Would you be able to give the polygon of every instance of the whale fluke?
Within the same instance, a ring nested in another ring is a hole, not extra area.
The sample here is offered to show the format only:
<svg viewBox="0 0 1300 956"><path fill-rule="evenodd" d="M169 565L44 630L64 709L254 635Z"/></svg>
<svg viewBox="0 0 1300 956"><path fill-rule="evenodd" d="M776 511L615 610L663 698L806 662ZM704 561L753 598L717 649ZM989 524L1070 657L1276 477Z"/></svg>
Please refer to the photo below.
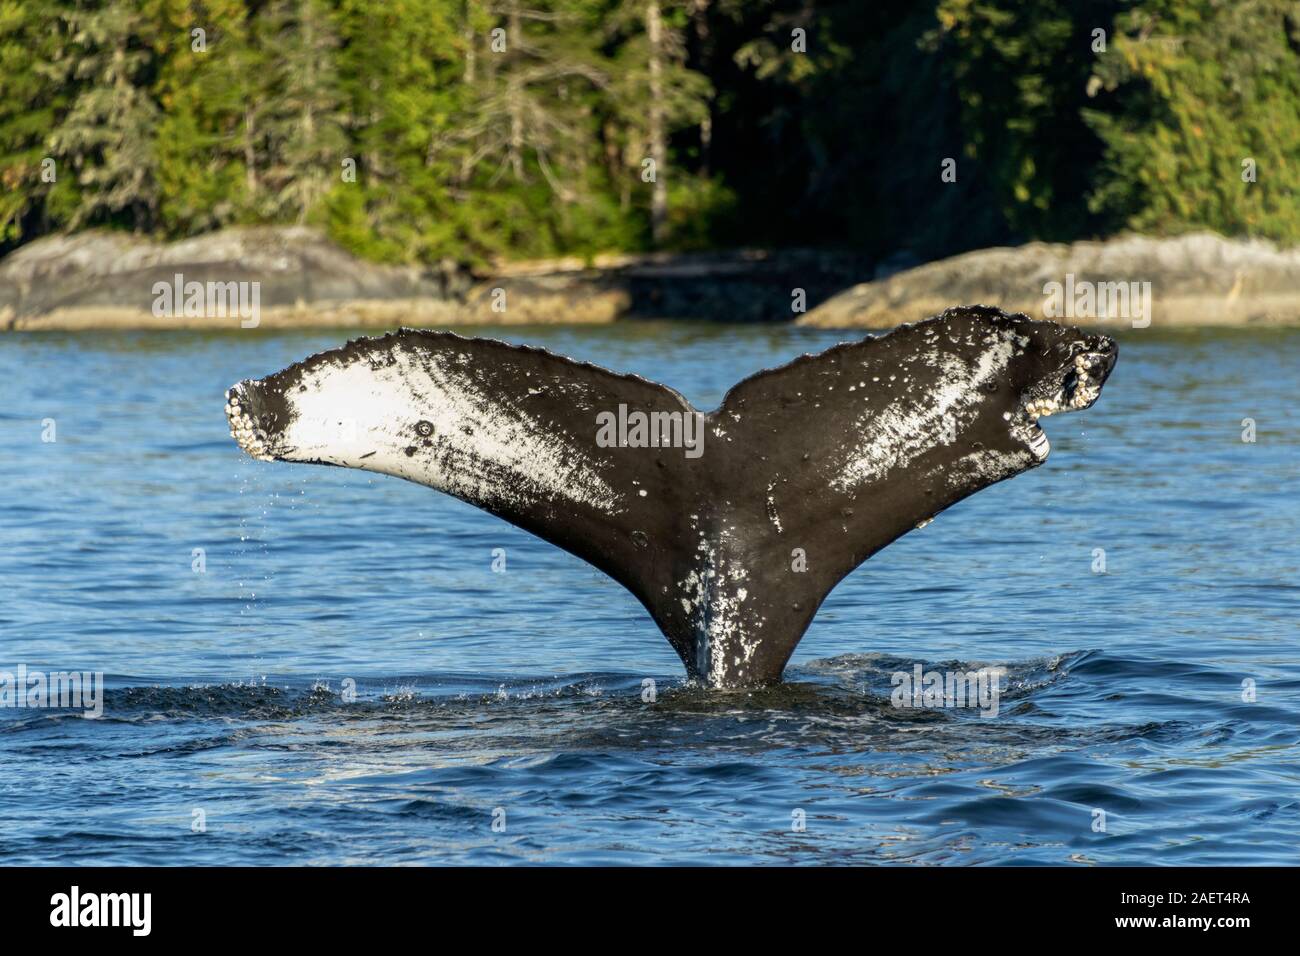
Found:
<svg viewBox="0 0 1300 956"><path fill-rule="evenodd" d="M939 316L757 373L732 387L716 411L702 415L671 388L532 348L409 328L316 354L264 379L240 381L226 393L232 435L253 458L354 467L404 478L458 497L581 557L628 588L644 605L695 679L719 688L775 682L826 595L854 568L898 537L984 487L1042 464L1050 449L1038 417L1091 406L1115 363L1117 347L1111 338L986 307L951 308Z"/></svg>

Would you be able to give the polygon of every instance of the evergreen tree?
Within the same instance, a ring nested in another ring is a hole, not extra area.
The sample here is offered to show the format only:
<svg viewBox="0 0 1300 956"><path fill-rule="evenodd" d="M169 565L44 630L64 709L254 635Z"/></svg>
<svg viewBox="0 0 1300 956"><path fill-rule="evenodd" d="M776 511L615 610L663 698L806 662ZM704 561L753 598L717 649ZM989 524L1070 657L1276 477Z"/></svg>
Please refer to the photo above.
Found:
<svg viewBox="0 0 1300 956"><path fill-rule="evenodd" d="M686 66L685 32L690 18L687 4L670 0L622 0L609 19L618 45L613 61L615 80L609 93L621 135L623 171L620 177L621 200L626 207L629 193L627 173L650 178L650 225L653 244L661 245L668 236L668 185L679 173L670 162L669 150L671 134L688 126L705 124L710 118L708 103L713 91L706 77Z"/></svg>
<svg viewBox="0 0 1300 956"><path fill-rule="evenodd" d="M160 198L159 219L162 230L169 235L188 235L236 222L255 199L252 193L255 181L246 175L243 127L246 106L255 93L252 79L258 72L248 69L251 54L244 0L208 0L200 6L185 0L147 0L146 12L158 25L155 42L161 66L155 92L163 108L156 136Z"/></svg>
<svg viewBox="0 0 1300 956"><path fill-rule="evenodd" d="M268 220L302 223L318 209L345 152L346 140L343 130L342 96L335 58L339 43L331 12L323 0L273 0L255 21L255 39L267 80L264 99L253 107L248 122L255 124L253 162L260 167L257 211Z"/></svg>
<svg viewBox="0 0 1300 956"><path fill-rule="evenodd" d="M1070 239L1129 228L1163 234L1198 228L1300 242L1300 14L1293 0L787 0L58 0L52 5L0 0L0 252L52 230L105 225L175 238L238 223L320 223L342 244L367 258L408 262L758 243L845 245L880 258L904 250L920 258L1029 238ZM955 160L955 182L939 178L945 160Z"/></svg>
<svg viewBox="0 0 1300 956"><path fill-rule="evenodd" d="M457 28L458 0L394 0L381 6L367 0L341 0L337 15L341 40L338 61L349 145L345 159L353 162L355 174L336 163L327 204L331 235L360 255L388 261L428 261L462 252L470 241L463 223L463 208L449 186L455 175L458 156L446 147L463 90L460 84L464 37Z"/></svg>
<svg viewBox="0 0 1300 956"><path fill-rule="evenodd" d="M598 103L609 83L608 66L599 50L598 5L590 0L492 0L482 5L486 35L471 27L464 110L456 119L456 140L462 145L456 186L475 194L472 202L484 226L510 238L510 244L543 254L563 248L571 238L579 242L612 226L607 204L602 201L601 169L592 165L598 158Z"/></svg>
<svg viewBox="0 0 1300 956"><path fill-rule="evenodd" d="M151 27L139 8L123 3L77 0L58 8L62 40L50 72L58 83L72 92L71 108L59 118L47 141L53 157L75 176L75 190L64 180L50 191L50 202L71 228L113 220L147 231L155 226L159 200L155 143L160 112L150 90L157 67L150 44Z"/></svg>
<svg viewBox="0 0 1300 956"><path fill-rule="evenodd" d="M51 228L44 206L47 192L58 180L60 169L44 161L51 158L45 142L57 116L67 108L68 86L52 81L52 77L37 65L55 60L60 36L57 15L49 8L16 0L1 0L0 5L0 252L5 251L14 243Z"/></svg>

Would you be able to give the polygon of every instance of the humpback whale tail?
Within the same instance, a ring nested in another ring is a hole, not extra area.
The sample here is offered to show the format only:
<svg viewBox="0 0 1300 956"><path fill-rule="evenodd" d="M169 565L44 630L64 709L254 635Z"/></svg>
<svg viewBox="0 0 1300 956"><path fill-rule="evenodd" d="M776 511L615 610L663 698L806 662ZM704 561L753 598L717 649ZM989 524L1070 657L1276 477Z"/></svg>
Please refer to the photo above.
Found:
<svg viewBox="0 0 1300 956"><path fill-rule="evenodd" d="M1051 447L1037 420L1053 412L1088 408L1096 399L1118 355L1113 339L984 307L966 307L752 375L733 387L716 410L703 415L671 388L535 349L440 332L405 330L319 353L261 380L241 381L226 393L232 436L254 458L361 468L418 482L466 501L562 547L613 577L640 599L694 678L719 688L775 682L826 595L850 571L892 541L971 493L1043 463Z"/></svg>

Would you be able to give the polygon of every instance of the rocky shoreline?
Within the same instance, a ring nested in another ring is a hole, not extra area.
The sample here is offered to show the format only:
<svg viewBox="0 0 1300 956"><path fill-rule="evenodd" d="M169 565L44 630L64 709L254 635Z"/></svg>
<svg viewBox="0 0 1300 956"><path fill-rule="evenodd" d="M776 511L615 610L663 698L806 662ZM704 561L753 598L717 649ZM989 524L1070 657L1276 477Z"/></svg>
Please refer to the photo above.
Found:
<svg viewBox="0 0 1300 956"><path fill-rule="evenodd" d="M358 260L311 228L235 228L165 245L125 234L102 231L43 238L22 247L0 261L0 329L77 331L97 329L380 328L415 326L609 323L624 318L659 317L751 322L789 321L795 318L793 289L800 288L808 309L828 299L861 276L867 264L853 255L802 251L632 255L501 264L485 276L448 261L431 268L385 266Z"/></svg>
<svg viewBox="0 0 1300 956"><path fill-rule="evenodd" d="M925 318L955 304L986 304L1029 315L1097 327L1300 325L1300 249L1281 250L1263 241L1231 240L1208 232L1164 239L1135 236L1068 244L1032 243L1017 247L984 249L933 262L855 286L800 317L800 324L821 327L887 328Z"/></svg>
<svg viewBox="0 0 1300 956"><path fill-rule="evenodd" d="M1265 242L1230 240L1204 232L1171 239L1132 237L1068 244L1037 244L980 250L889 274L889 263L874 265L878 279L858 284L874 264L850 253L801 250L607 256L500 264L484 275L448 261L431 268L386 266L359 260L308 227L249 227L162 244L123 233L96 231L39 239L0 259L0 330L385 328L427 326L607 323L630 318L673 318L739 322L789 322L818 327L887 328L935 314L953 305L977 303L1090 326L1268 325L1300 324L1300 250L1280 250Z"/></svg>

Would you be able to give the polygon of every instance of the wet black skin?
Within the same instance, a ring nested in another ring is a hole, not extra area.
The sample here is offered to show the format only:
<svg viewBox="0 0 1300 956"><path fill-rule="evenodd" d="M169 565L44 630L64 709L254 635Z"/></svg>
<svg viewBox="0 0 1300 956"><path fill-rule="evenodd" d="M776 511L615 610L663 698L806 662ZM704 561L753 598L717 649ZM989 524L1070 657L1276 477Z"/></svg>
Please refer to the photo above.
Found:
<svg viewBox="0 0 1300 956"><path fill-rule="evenodd" d="M293 415L293 396L313 362L383 361L394 348L413 350L433 363L467 355L463 386L499 414L504 410L537 424L568 455L588 461L620 496L615 514L561 494L520 504L509 495L468 501L586 560L635 593L679 655L689 675L716 686L739 687L775 683L825 597L844 576L889 543L973 492L1040 464L1008 426L1028 398L1070 395L1075 387L1074 354L1089 354L1093 380L1104 383L1118 355L1113 339L984 307L967 307L753 375L737 384L705 419L703 454L689 459L680 448L602 448L596 444L596 413L607 410L695 412L670 388L533 349L440 333L407 330L322 353L262 380L232 388L265 431L271 456L298 461L279 437ZM973 363L990 333L1012 333L1026 342L1001 375L980 386L976 409L954 429L953 441L926 446L913 459L864 484L837 491L836 480L850 464L862 415L881 413L948 385L916 359L939 350ZM413 407L410 431L413 465L428 455L445 464L464 459L456 437L424 434L418 424L437 417ZM701 652L702 632L720 615L743 630L752 649L744 661L730 651L716 663ZM709 592L734 611L701 610L698 591L685 583L711 567L716 571ZM963 456L988 452L1006 464L994 474L967 474ZM472 463L503 489L518 478L496 462Z"/></svg>

